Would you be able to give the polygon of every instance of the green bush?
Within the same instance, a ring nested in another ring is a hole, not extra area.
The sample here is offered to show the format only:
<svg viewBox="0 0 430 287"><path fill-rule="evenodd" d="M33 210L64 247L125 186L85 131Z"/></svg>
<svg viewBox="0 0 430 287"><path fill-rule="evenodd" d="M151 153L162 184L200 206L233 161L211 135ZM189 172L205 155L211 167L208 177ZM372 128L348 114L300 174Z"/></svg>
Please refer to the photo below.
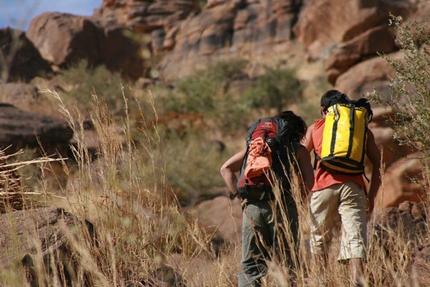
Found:
<svg viewBox="0 0 430 287"><path fill-rule="evenodd" d="M276 109L279 113L287 106L296 102L301 95L302 89L302 85L295 77L293 69L283 69L279 67L274 68L268 68L265 73L257 78L255 86L248 89L241 97L241 101L245 102L251 108Z"/></svg>
<svg viewBox="0 0 430 287"><path fill-rule="evenodd" d="M389 95L377 95L378 102L390 107L396 112L396 116L392 118L396 131L396 137L401 143L410 145L423 152L427 159L430 155L430 137L428 137L428 128L430 124L430 87L429 83L430 73L430 44L429 23L424 21L412 21L402 22L400 17L392 17L392 23L395 27L397 32L397 41L400 46L404 56L402 59L394 59L384 55L384 57L395 70L396 75L391 82Z"/></svg>
<svg viewBox="0 0 430 287"><path fill-rule="evenodd" d="M225 185L219 173L219 169L225 159L229 155L224 155L218 143L211 140L197 131L189 133L186 137L181 138L177 137L172 137L165 143L164 154L166 161L166 168L165 170L166 180L176 192L181 205L193 205L211 194L216 194L215 190Z"/></svg>
<svg viewBox="0 0 430 287"><path fill-rule="evenodd" d="M234 60L229 62L221 61L209 66L203 70L197 70L193 74L182 79L175 83L175 87L171 94L166 100L166 106L167 110L183 113L195 112L209 114L213 114L218 112L218 104L227 100L226 94L229 83L234 80L245 76L242 71L245 67L247 62L243 60Z"/></svg>
<svg viewBox="0 0 430 287"><path fill-rule="evenodd" d="M174 84L174 87L165 98L164 108L165 112L171 111L183 114L192 113L204 114L206 120L214 121L220 127L227 131L231 131L235 130L244 122L243 118L247 107L239 100L237 95L230 94L229 89L230 84L235 80L241 79L246 77L243 70L248 62L240 60L221 61L209 66L205 69L196 71L195 73L180 80Z"/></svg>
<svg viewBox="0 0 430 287"><path fill-rule="evenodd" d="M212 120L227 133L236 132L261 114L268 115L273 113L273 109L280 112L290 105L297 102L301 98L302 86L295 76L295 70L277 67L273 68L267 68L266 72L255 79L255 84L244 91L233 91L230 87L236 80L251 80L243 71L247 64L246 60L221 61L180 80L174 84L174 88L170 92L165 99L165 110L184 114L193 112L204 114L207 119Z"/></svg>
<svg viewBox="0 0 430 287"><path fill-rule="evenodd" d="M108 70L105 66L90 67L85 59L78 63L61 72L62 84L66 92L67 102L75 105L81 109L88 109L88 102L90 102L92 94L97 94L99 100L107 104L108 108L116 111L123 102L123 96L121 93L121 85L124 81L119 73L115 73ZM127 97L131 97L128 93Z"/></svg>

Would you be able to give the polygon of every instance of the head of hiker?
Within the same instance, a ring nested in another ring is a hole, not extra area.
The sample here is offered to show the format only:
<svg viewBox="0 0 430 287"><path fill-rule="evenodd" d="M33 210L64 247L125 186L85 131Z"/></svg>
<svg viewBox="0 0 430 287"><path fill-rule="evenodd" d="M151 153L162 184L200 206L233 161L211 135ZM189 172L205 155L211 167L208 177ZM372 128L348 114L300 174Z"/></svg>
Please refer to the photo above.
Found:
<svg viewBox="0 0 430 287"><path fill-rule="evenodd" d="M303 119L299 116L295 115L292 111L284 111L279 114L278 113L278 117L283 119L287 121L288 122L287 129L289 130L288 134L291 136L291 140L299 142L302 140L306 133L307 129L307 125Z"/></svg>
<svg viewBox="0 0 430 287"><path fill-rule="evenodd" d="M349 100L348 96L342 93L337 90L329 90L322 95L320 102L321 109L320 111L323 116L326 114L328 108L334 104L337 103L345 103Z"/></svg>

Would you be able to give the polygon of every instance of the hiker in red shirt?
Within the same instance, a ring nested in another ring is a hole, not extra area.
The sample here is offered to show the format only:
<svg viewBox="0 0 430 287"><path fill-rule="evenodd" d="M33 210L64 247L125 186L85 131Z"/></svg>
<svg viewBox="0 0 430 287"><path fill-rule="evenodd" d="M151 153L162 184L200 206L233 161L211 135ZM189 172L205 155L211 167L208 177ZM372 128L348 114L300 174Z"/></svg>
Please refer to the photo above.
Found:
<svg viewBox="0 0 430 287"><path fill-rule="evenodd" d="M312 189L310 205L311 229L311 251L318 261L316 266L321 266L319 281L319 286L326 286L324 281L324 269L326 265L328 245L333 237L332 229L340 224L342 233L338 260L349 264L351 279L353 286L363 286L364 280L364 263L366 256L366 246L367 242L366 229L366 208L369 213L373 211L375 197L381 183L380 174L380 153L371 131L367 129L367 140L364 144L366 155L372 165L371 182L368 190L366 193L366 185L362 174L355 175L330 172L320 167L320 161L318 161L314 184ZM321 97L321 111L322 119L317 120L308 128L306 136L302 142L309 152L314 150L316 155L321 155L323 133L328 104L332 98L343 94L336 90L329 90Z"/></svg>
<svg viewBox="0 0 430 287"><path fill-rule="evenodd" d="M223 164L220 170L222 176L231 193L238 197L242 204L243 217L242 230L242 248L241 269L238 275L238 287L253 286L261 286L261 278L267 274L267 260L279 260L290 270L290 281L294 280L294 274L297 261L297 252L299 225L297 205L289 187L287 191L280 183L281 203L273 195L271 185L268 193L264 192L253 196L255 190L243 193L242 198L238 192L238 180L236 173L240 171L247 151L246 148L234 155ZM302 187L302 198L306 197L313 185L313 171L308 151L300 143L306 132L307 126L303 119L290 111L284 111L276 117L281 118L287 122L286 127L289 138L289 142L283 143L283 148L289 151L285 156L290 153L294 155L294 165L297 175L301 177ZM290 182L289 170L281 172L286 179L279 182ZM281 213L286 214L286 221L282 221L285 217Z"/></svg>

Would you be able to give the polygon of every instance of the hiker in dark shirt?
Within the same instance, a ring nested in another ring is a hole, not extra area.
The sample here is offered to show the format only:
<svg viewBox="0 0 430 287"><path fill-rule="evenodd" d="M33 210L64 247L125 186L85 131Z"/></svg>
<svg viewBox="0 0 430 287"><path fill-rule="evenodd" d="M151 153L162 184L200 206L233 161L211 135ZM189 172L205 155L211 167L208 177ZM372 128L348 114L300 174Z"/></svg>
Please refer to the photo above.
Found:
<svg viewBox="0 0 430 287"><path fill-rule="evenodd" d="M280 192L282 198L279 204L279 198L268 197L262 200L251 200L241 197L238 193L237 186L238 180L236 173L240 171L247 149L245 148L234 155L223 164L220 170L222 176L231 193L241 201L243 214L242 231L242 256L240 270L238 276L238 286L260 286L262 277L267 274L267 267L266 260L281 260L275 263L286 264L290 272L290 281L294 276L295 270L298 263L296 258L299 228L299 224L297 205L290 188L284 191L281 185ZM295 157L294 161L301 188L301 199L305 198L312 187L314 178L312 166L310 162L310 156L306 149L300 142L306 133L307 126L303 119L290 111L285 111L276 116L287 121L287 127L291 142L289 148L295 149L292 153ZM288 174L284 171L285 180L289 182L293 180Z"/></svg>

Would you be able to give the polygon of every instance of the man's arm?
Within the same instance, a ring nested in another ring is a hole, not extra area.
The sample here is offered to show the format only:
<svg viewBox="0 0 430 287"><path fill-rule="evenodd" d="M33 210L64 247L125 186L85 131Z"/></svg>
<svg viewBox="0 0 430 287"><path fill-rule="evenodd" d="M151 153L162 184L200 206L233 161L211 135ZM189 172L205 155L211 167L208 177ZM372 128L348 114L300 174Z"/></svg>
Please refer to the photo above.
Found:
<svg viewBox="0 0 430 287"><path fill-rule="evenodd" d="M314 124L312 124L312 125L308 127L305 137L303 137L302 142L301 142L303 146L307 149L308 152L311 152L314 148L313 143L312 136L314 129Z"/></svg>
<svg viewBox="0 0 430 287"><path fill-rule="evenodd" d="M378 190L381 184L380 164L381 158L380 152L375 142L374 134L368 129L368 135L366 149L366 154L372 165L372 170L371 181L368 194L368 209L370 214L373 211L375 198Z"/></svg>
<svg viewBox="0 0 430 287"><path fill-rule="evenodd" d="M237 184L238 178L237 180L236 172L240 171L243 159L246 153L246 148L245 148L234 155L230 158L221 166L220 171L221 175L230 191L233 195L237 195ZM239 195L239 200L241 200L240 196Z"/></svg>
<svg viewBox="0 0 430 287"><path fill-rule="evenodd" d="M302 178L304 185L305 191L304 189L303 198L304 198L308 195L312 188L314 184L314 172L313 168L311 164L311 158L309 153L305 147L301 146L297 149L297 151L296 156Z"/></svg>

